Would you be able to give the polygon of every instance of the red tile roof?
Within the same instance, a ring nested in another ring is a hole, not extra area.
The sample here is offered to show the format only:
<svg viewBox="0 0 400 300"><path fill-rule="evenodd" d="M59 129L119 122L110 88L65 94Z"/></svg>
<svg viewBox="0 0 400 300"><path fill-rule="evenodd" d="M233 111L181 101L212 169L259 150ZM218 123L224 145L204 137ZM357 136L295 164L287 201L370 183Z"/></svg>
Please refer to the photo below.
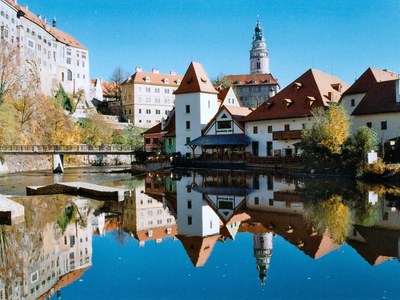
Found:
<svg viewBox="0 0 400 300"><path fill-rule="evenodd" d="M178 87L183 76L177 75L165 74L149 72L136 72L127 80L122 84L133 83L137 84L156 85L161 86ZM148 79L146 82L146 78Z"/></svg>
<svg viewBox="0 0 400 300"><path fill-rule="evenodd" d="M23 17L29 20L42 28L50 34L57 40L69 46L82 49L87 50L85 46L68 34L62 31L57 28L50 26L45 20L40 18L30 11L25 7L20 6L15 3L15 1L6 1L10 4L17 10L23 12Z"/></svg>
<svg viewBox="0 0 400 300"><path fill-rule="evenodd" d="M273 77L272 74L244 74L240 75L226 75L225 78L226 79L230 82L235 85L253 85L268 84L270 85L275 84L273 85L278 84L278 80Z"/></svg>
<svg viewBox="0 0 400 300"><path fill-rule="evenodd" d="M221 235L217 234L212 236L200 237L195 236L191 237L183 236L178 236L178 238L182 243L186 251L192 262L195 267L200 267L205 265L216 243L221 236Z"/></svg>
<svg viewBox="0 0 400 300"><path fill-rule="evenodd" d="M143 135L145 135L157 133L161 133L161 123L159 123L154 126L150 128L144 132L143 131Z"/></svg>
<svg viewBox="0 0 400 300"><path fill-rule="evenodd" d="M116 89L118 88L116 83L114 82L102 82L102 86L103 96L115 96L116 94Z"/></svg>
<svg viewBox="0 0 400 300"><path fill-rule="evenodd" d="M352 94L365 93L377 82L385 81L389 80L398 79L399 77L398 75L390 71L376 69L374 68L368 68L350 87L350 88L343 93L343 96Z"/></svg>
<svg viewBox="0 0 400 300"><path fill-rule="evenodd" d="M175 92L175 94L196 93L200 92L205 93L218 94L217 90L216 90L211 81L207 75L201 64L197 62L192 62L188 68L185 74L179 87Z"/></svg>
<svg viewBox="0 0 400 300"><path fill-rule="evenodd" d="M261 105L244 119L246 122L251 121L292 118L310 116L312 110L318 107L326 107L333 102L338 102L343 92L348 88L347 84L337 77L315 69L310 69L303 74L273 97Z"/></svg>
<svg viewBox="0 0 400 300"><path fill-rule="evenodd" d="M376 83L372 86L355 109L352 114L353 115L377 114L378 113L391 113L400 112L400 103L396 103L396 85L399 84L399 80L392 80L388 81L384 81Z"/></svg>

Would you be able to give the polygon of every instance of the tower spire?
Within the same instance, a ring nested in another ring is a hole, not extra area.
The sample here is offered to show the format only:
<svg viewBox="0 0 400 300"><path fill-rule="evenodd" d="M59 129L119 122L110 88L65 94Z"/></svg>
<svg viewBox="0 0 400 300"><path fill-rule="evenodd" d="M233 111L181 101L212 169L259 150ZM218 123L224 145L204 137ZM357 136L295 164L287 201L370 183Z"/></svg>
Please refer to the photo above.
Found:
<svg viewBox="0 0 400 300"><path fill-rule="evenodd" d="M268 51L266 46L266 42L263 34L263 30L260 23L258 14L257 16L256 25L254 32L252 44L252 48L250 51L250 74L261 74L270 73L269 68L269 62Z"/></svg>

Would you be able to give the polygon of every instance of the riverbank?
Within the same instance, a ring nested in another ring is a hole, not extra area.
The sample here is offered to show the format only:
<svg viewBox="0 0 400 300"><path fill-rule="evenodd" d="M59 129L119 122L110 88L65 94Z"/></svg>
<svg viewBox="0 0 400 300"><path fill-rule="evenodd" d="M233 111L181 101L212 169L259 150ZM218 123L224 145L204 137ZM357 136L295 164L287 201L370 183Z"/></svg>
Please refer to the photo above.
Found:
<svg viewBox="0 0 400 300"><path fill-rule="evenodd" d="M26 155L10 156L6 155L1 157L0 158L0 174L6 174L33 171L43 171L52 170L52 157L49 155ZM83 156L66 156L64 163L64 168L69 168L91 166L112 166L129 165L131 162L131 157L128 155L85 155Z"/></svg>

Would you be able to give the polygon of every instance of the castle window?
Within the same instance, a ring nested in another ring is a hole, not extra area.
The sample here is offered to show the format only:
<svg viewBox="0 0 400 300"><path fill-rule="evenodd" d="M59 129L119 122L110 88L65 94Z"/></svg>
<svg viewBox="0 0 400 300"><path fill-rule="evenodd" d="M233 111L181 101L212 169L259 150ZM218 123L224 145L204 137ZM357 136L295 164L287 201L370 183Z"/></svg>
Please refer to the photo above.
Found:
<svg viewBox="0 0 400 300"><path fill-rule="evenodd" d="M253 128L253 134L257 134L258 132L258 128L259 127L255 126Z"/></svg>
<svg viewBox="0 0 400 300"><path fill-rule="evenodd" d="M72 81L72 71L68 69L67 72L67 79L68 81Z"/></svg>
<svg viewBox="0 0 400 300"><path fill-rule="evenodd" d="M381 130L387 130L387 121L382 121L381 124Z"/></svg>
<svg viewBox="0 0 400 300"><path fill-rule="evenodd" d="M190 130L190 121L186 121L186 129L189 130Z"/></svg>
<svg viewBox="0 0 400 300"><path fill-rule="evenodd" d="M354 107L355 105L355 99L351 99L351 107Z"/></svg>
<svg viewBox="0 0 400 300"><path fill-rule="evenodd" d="M186 105L186 114L190 114L190 105Z"/></svg>

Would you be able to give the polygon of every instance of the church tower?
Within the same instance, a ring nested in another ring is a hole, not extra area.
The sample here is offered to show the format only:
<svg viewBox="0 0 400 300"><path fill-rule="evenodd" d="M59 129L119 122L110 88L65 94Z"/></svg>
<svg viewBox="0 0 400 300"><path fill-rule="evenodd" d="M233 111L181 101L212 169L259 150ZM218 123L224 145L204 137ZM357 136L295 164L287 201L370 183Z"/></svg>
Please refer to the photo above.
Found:
<svg viewBox="0 0 400 300"><path fill-rule="evenodd" d="M252 48L250 51L250 74L263 74L270 73L269 66L269 62L268 51L266 47L266 42L263 33L263 31L260 25L258 18L257 19L256 26L254 30L254 34L252 44Z"/></svg>

